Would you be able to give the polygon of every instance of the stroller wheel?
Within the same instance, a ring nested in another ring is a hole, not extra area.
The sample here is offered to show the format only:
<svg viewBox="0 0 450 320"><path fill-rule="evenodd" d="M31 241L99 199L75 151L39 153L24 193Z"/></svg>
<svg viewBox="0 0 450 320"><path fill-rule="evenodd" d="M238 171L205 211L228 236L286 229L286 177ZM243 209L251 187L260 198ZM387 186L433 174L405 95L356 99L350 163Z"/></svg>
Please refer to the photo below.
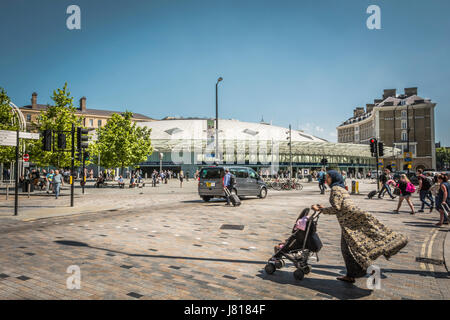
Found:
<svg viewBox="0 0 450 320"><path fill-rule="evenodd" d="M305 275L309 274L311 272L312 268L310 265L307 265L303 270Z"/></svg>
<svg viewBox="0 0 450 320"><path fill-rule="evenodd" d="M285 266L285 262L282 260L277 260L276 259L275 264L276 269L280 269L284 267Z"/></svg>
<svg viewBox="0 0 450 320"><path fill-rule="evenodd" d="M273 274L275 272L276 268L274 264L270 263L268 263L265 267L265 269L264 267L266 273L269 274Z"/></svg>
<svg viewBox="0 0 450 320"><path fill-rule="evenodd" d="M305 274L301 269L297 269L294 273L294 277L295 279L300 281L303 280Z"/></svg>

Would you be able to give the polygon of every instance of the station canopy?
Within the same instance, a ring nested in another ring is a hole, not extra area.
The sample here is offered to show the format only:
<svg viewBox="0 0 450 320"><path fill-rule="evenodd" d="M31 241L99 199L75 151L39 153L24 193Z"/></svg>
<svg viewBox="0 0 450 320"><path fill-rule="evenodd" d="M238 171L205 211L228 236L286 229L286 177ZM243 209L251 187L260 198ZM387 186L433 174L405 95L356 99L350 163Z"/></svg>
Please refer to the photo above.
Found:
<svg viewBox="0 0 450 320"><path fill-rule="evenodd" d="M263 150L268 154L277 149L279 154L286 154L290 153L289 138L289 129L264 123L256 123L219 119L218 131L219 141L219 146L226 154L226 150L235 150L239 153L246 153L257 150L259 152ZM215 143L215 119L177 119L175 120L164 120L145 122L137 122L137 126L152 128L151 136L153 148L159 152L170 152L175 149L195 151L204 150ZM291 130L292 154L303 155L344 156L371 158L369 145L359 144L336 143L311 135L300 130ZM385 148L385 155L399 154L400 149Z"/></svg>

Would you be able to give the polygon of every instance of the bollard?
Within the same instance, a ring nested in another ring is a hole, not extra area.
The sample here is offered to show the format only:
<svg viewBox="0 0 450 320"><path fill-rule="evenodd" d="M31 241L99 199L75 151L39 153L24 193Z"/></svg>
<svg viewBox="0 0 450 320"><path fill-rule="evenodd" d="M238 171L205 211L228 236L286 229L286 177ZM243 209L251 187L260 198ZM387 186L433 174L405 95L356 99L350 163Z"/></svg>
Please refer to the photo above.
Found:
<svg viewBox="0 0 450 320"><path fill-rule="evenodd" d="M6 200L8 200L9 190L9 184L7 184L6 189Z"/></svg>
<svg viewBox="0 0 450 320"><path fill-rule="evenodd" d="M30 198L30 195L31 183L28 183L27 189L28 193L28 198Z"/></svg>
<svg viewBox="0 0 450 320"><path fill-rule="evenodd" d="M352 185L351 194L355 194L356 190L356 183L353 179L352 181Z"/></svg>
<svg viewBox="0 0 450 320"><path fill-rule="evenodd" d="M356 194L359 194L359 182L357 181L356 180L355 189Z"/></svg>

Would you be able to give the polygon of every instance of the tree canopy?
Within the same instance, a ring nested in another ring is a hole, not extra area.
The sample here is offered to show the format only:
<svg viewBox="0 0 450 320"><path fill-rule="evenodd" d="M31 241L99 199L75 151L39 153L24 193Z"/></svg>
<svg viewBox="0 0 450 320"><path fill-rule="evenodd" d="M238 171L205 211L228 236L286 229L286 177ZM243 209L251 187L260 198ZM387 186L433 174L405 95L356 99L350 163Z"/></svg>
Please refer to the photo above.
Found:
<svg viewBox="0 0 450 320"><path fill-rule="evenodd" d="M18 121L14 121L14 114L10 105L9 104L11 100L4 89L0 87L0 130L7 130L16 131L18 127ZM14 161L15 157L15 147L7 146L0 146L0 163L8 163Z"/></svg>
<svg viewBox="0 0 450 320"><path fill-rule="evenodd" d="M41 112L37 119L37 121L32 124L38 131L42 132L43 130L50 129L54 131L66 131L66 149L70 149L72 144L72 137L70 133L72 127L72 123L76 127L81 125L83 118L76 115L76 109L73 105L73 100L67 88L67 83L65 83L64 87L61 89L54 90L51 98L54 102L54 106L47 106L46 110ZM56 150L48 151L42 151L43 138L41 135L40 139L35 141L32 145L29 151L31 160L39 166L70 167L71 165L71 153ZM56 132L52 138L56 139ZM79 164L77 161L76 163L77 167Z"/></svg>
<svg viewBox="0 0 450 320"><path fill-rule="evenodd" d="M98 156L100 153L100 165L106 168L113 168L135 166L146 160L153 151L150 137L151 129L136 126L136 124L131 121L132 113L128 111L122 114L114 113L105 126L98 129L97 133L98 137L97 141L90 148L91 155L98 161Z"/></svg>

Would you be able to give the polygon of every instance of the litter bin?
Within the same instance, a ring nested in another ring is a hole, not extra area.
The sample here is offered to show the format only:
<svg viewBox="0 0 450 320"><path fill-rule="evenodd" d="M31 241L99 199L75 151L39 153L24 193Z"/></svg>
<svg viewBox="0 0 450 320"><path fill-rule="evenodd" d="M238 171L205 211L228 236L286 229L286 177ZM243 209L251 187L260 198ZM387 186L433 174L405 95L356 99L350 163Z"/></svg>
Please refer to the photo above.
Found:
<svg viewBox="0 0 450 320"><path fill-rule="evenodd" d="M310 175L307 176L308 182L312 182L312 176Z"/></svg>

